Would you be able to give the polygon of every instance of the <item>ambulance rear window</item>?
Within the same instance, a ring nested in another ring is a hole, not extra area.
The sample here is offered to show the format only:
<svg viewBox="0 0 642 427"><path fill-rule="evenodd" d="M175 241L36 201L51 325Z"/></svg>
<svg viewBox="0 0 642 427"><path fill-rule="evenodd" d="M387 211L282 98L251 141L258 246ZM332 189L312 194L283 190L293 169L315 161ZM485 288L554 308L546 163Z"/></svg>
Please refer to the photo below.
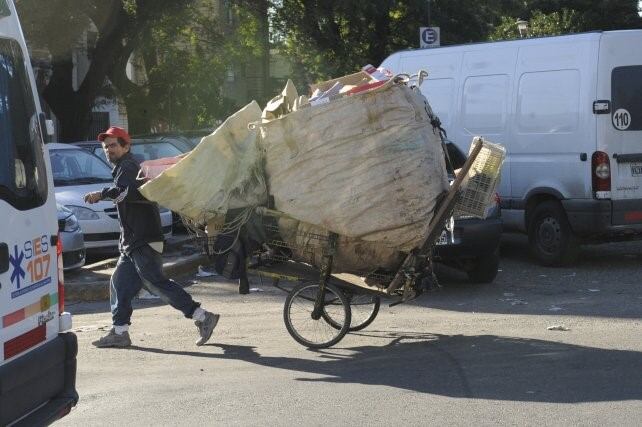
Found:
<svg viewBox="0 0 642 427"><path fill-rule="evenodd" d="M612 92L612 122L614 127L619 130L626 131L637 131L642 130L642 65L632 66L618 67L613 69L611 82Z"/></svg>
<svg viewBox="0 0 642 427"><path fill-rule="evenodd" d="M27 210L44 204L47 196L47 178L44 160L39 121L24 59L20 46L15 40L0 38L0 198L20 210Z"/></svg>

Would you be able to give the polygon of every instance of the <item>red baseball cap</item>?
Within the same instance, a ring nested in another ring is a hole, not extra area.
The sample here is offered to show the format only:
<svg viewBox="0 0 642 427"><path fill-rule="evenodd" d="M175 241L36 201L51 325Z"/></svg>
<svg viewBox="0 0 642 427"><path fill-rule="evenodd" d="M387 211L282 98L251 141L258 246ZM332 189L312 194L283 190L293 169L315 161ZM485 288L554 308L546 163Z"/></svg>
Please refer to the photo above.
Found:
<svg viewBox="0 0 642 427"><path fill-rule="evenodd" d="M119 127L113 126L109 128L104 132L99 134L97 138L101 143L107 137L122 138L127 144L131 144L131 138L127 131Z"/></svg>

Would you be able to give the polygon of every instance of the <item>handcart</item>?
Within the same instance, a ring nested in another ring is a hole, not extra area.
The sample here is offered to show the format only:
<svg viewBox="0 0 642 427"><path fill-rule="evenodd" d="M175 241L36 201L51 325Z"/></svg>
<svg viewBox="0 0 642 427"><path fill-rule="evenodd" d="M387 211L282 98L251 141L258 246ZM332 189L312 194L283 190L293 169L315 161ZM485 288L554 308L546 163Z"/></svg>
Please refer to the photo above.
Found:
<svg viewBox="0 0 642 427"><path fill-rule="evenodd" d="M265 233L261 247L255 254L248 268L260 277L273 280L273 285L288 292L283 311L284 323L290 335L299 343L309 348L326 348L337 344L348 332L361 330L371 324L377 316L382 298L393 299L391 306L414 299L426 290L440 287L433 272L432 249L456 207L469 213L471 209L482 207L484 197L497 182L482 182L479 177L471 179L468 175L472 168L487 168L498 157L488 156L488 146L495 146L475 137L468 159L447 191L440 198L422 244L408 253L395 271L376 270L367 274L333 273L333 264L339 236L331 232L323 234L308 233L304 236L305 246L296 248L279 236L278 220L288 217L284 213L264 207L256 207L253 211ZM303 251L316 252L317 268L306 262L310 257L296 256ZM284 287L284 283L296 283L293 287ZM498 167L495 167L494 178L498 176Z"/></svg>

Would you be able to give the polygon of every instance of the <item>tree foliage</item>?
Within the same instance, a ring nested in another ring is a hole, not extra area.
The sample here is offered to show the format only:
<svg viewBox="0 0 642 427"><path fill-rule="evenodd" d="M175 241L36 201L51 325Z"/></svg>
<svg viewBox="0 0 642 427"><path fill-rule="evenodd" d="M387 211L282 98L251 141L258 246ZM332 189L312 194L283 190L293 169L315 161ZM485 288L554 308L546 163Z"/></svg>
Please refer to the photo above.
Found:
<svg viewBox="0 0 642 427"><path fill-rule="evenodd" d="M524 36L532 37L547 36L574 33L581 31L581 26L578 14L575 10L562 9L561 11L545 14L540 11L534 11L530 16L527 33ZM491 40L502 40L518 38L520 37L519 31L516 24L516 19L513 17L504 16L488 38Z"/></svg>
<svg viewBox="0 0 642 427"><path fill-rule="evenodd" d="M489 38L494 40L520 37L515 22L519 18L528 20L529 26L528 36L533 37L555 35L597 30L613 30L618 29L641 28L641 23L636 0L603 0L599 1L585 0L569 0L565 1L553 0L534 0L526 1L514 9L510 15L502 16L500 24L495 27Z"/></svg>
<svg viewBox="0 0 642 427"><path fill-rule="evenodd" d="M275 6L275 25L281 37L285 52L292 58L296 72L295 77L300 85L321 79L353 72L368 63L376 65L394 51L416 47L419 43L419 27L428 25L428 0L375 0L367 2L356 0L281 0ZM491 0L482 2L469 0L430 0L430 25L441 27L441 45L518 37L516 18L530 19L531 35L548 35L599 29L640 28L641 22L637 12L637 0Z"/></svg>
<svg viewBox="0 0 642 427"><path fill-rule="evenodd" d="M254 61L267 79L269 40L267 18L269 9L272 40L288 57L294 66L293 77L298 86L356 71L368 63L377 65L392 52L419 46L419 27L429 25L441 27L441 45L517 37L516 18L529 19L531 36L558 34L599 29L641 28L636 0L381 0L208 0L21 0L18 5L29 45L48 50L53 71L41 94L61 122L60 140L78 140L87 137L91 110L101 95L116 96L125 101L131 132L146 132L163 124L175 128L211 126L216 119L224 118L237 107L223 96L224 80L229 69L243 69ZM78 42L89 27L98 33L88 72L78 87L73 85L74 57ZM232 5L235 23L227 22L231 16L218 16L213 6L222 4ZM134 82L127 75L128 63L133 63L145 78ZM264 94L253 94L261 101L268 97Z"/></svg>
<svg viewBox="0 0 642 427"><path fill-rule="evenodd" d="M424 0L378 0L365 2L360 0L284 0L276 6L275 26L283 38L284 49L292 58L297 67L299 81L306 82L352 72L369 63L378 64L392 52L417 45L419 40L419 27L427 25L428 2ZM431 0L431 24L441 26L443 44L462 43L483 40L499 17L495 11L503 8L503 0L480 2L469 0Z"/></svg>
<svg viewBox="0 0 642 427"><path fill-rule="evenodd" d="M44 3L38 0L22 0L18 5L25 28L27 40L39 48L47 49L51 56L52 72L50 80L42 92L43 97L61 123L60 139L64 141L84 139L89 129L91 109L100 94L105 92L107 77L117 80L124 72L128 59L141 42L143 33L151 28L165 16L179 12L191 0L49 0ZM77 89L74 86L74 53L79 38L88 28L92 22L98 34L89 70Z"/></svg>
<svg viewBox="0 0 642 427"><path fill-rule="evenodd" d="M38 0L22 0L19 5L28 43L33 47L50 52L52 68L51 78L42 91L43 97L61 123L60 140L67 141L86 139L89 127L91 110L101 95L123 99L127 109L129 128L131 133L148 132L154 128L169 127L183 129L212 126L217 119L224 118L237 107L222 96L221 89L227 70L233 65L244 64L266 52L259 18L251 7L259 0L235 7L234 16L240 17L240 23L232 29L221 24L214 2L202 0L49 0L44 3ZM93 27L98 33L88 72L76 89L73 82L75 55L79 53L79 43L86 31ZM142 79L133 82L128 74L128 63L134 65Z"/></svg>

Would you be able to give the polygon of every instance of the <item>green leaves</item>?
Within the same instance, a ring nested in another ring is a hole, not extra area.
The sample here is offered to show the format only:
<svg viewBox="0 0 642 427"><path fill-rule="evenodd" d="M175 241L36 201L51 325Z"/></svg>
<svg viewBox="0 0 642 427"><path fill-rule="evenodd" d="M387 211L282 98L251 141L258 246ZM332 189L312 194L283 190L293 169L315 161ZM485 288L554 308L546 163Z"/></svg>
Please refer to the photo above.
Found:
<svg viewBox="0 0 642 427"><path fill-rule="evenodd" d="M642 28L636 0L409 0L48 0L20 0L17 4L29 45L39 56L52 59L53 73L43 95L71 138L86 138L91 108L102 95L114 95L125 101L131 128L146 131L163 123L181 129L208 126L228 115L254 98L265 102L280 88L269 88L267 74L269 49L276 48L292 63L292 78L304 93L308 83L354 72L367 64L379 65L393 51L419 47L419 27L427 26L430 5L430 24L441 28L442 45L514 38L519 36L515 22L518 17L529 20L530 36L560 34L598 29ZM126 72L128 61L134 66L136 77L133 82ZM90 64L79 65L84 53L93 58ZM73 75L86 76L77 85L73 83Z"/></svg>

